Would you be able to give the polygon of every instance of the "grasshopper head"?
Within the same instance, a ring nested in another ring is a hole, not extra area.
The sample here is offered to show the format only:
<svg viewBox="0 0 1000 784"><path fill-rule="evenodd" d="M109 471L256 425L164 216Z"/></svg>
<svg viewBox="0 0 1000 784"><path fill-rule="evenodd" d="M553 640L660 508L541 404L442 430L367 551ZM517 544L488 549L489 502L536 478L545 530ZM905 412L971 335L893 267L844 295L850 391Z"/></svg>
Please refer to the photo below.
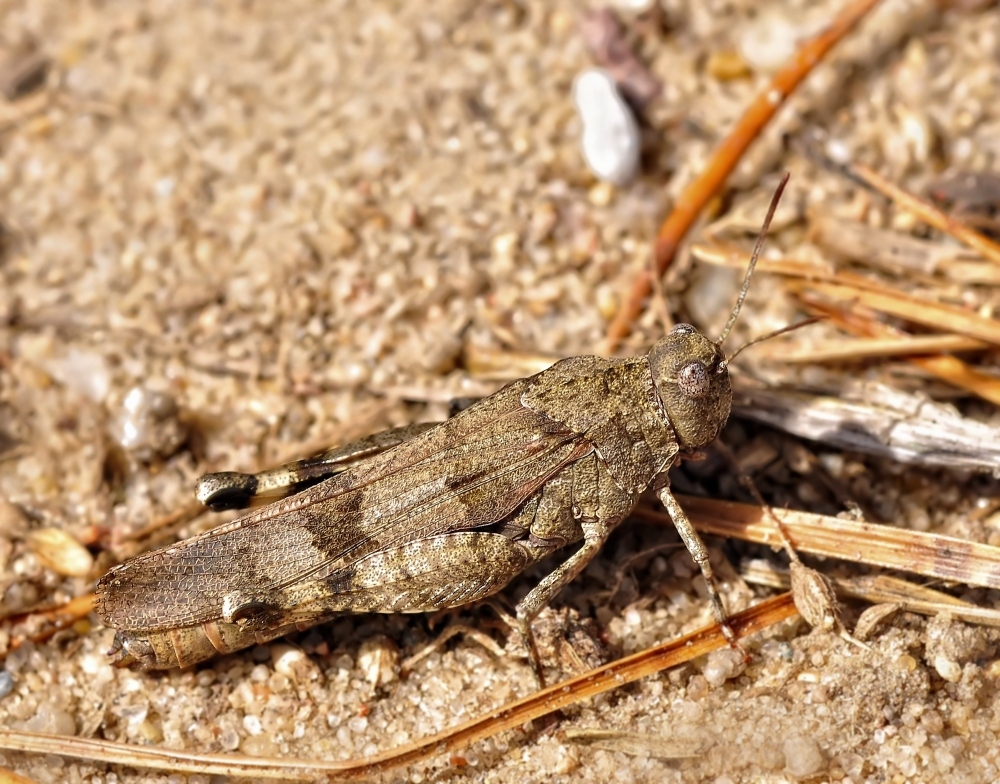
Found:
<svg viewBox="0 0 1000 784"><path fill-rule="evenodd" d="M727 360L720 346L700 333L690 324L678 324L671 329L668 335L654 344L647 355L656 388L682 449L697 449L712 443L729 418L732 400L732 392Z"/></svg>
<svg viewBox="0 0 1000 784"><path fill-rule="evenodd" d="M736 321L748 291L755 266L779 200L789 177L786 172L775 192L753 250L737 300L718 341L712 342L689 324L678 324L651 348L647 356L656 388L682 449L693 450L706 446L714 441L731 414L732 392L728 364L741 351L758 340L745 344L727 359L722 347ZM784 329L763 338L782 333Z"/></svg>

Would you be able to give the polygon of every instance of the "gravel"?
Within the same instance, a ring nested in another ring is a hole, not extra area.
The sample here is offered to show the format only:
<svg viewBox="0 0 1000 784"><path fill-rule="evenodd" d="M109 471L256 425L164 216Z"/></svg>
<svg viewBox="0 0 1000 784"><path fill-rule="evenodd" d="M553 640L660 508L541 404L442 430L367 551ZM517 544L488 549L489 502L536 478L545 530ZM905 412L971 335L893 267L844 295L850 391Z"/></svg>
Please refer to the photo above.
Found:
<svg viewBox="0 0 1000 784"><path fill-rule="evenodd" d="M657 223L769 75L758 2L663 3L641 19L624 14L631 41L664 90L643 112L643 173L626 188L599 183L583 164L571 83L590 63L576 26L584 5L497 2L205 4L185 0L71 4L42 0L3 2L0 48L39 50L49 61L44 87L0 106L0 518L0 584L5 614L82 596L114 559L97 543L127 551L132 533L189 502L196 477L209 470L245 470L294 456L308 445L447 414L447 401L478 388L461 369L465 344L564 355L587 353L598 343L628 281L648 261ZM996 632L901 614L874 634L871 654L791 622L750 642L747 669L698 662L567 709L558 725L692 738L705 752L675 761L578 746L539 726L509 732L386 777L388 781L784 781L817 773L832 781L988 782L1000 778ZM534 683L516 641L482 608L452 616L508 645L501 657L461 634L402 673L395 667L435 640L446 620L411 615L349 618L187 671L152 675L113 670L104 656L113 635L93 619L7 655L0 725L181 749L343 760L392 749L532 692ZM998 12L941 12L936 3L888 0L875 19L819 70L739 167L727 198L734 210L771 191L782 169L792 170L792 217L772 237L771 246L809 253L806 209L917 234L920 227L797 152L810 137L918 192L944 167L995 171L1000 150ZM692 630L711 619L686 555L661 552L677 540L660 528L636 522L616 533L595 563L559 597L553 624L569 609L594 619L616 656ZM996 536L995 480L847 456L838 480L888 520L904 523L913 504L929 530L985 541ZM42 784L177 782L181 777L9 753L0 762ZM793 321L797 312L772 279L757 277L733 343ZM51 569L28 545L28 532L56 528L97 556L88 577ZM768 3L796 40L841 4ZM688 481L716 493L737 485L707 463L691 467ZM654 306L625 349L638 351L663 329ZM676 307L690 270L683 254L666 284L667 301ZM171 432L143 434L139 453L123 452L121 423ZM137 420L130 390L172 402ZM717 275L712 299L729 304L738 280ZM736 449L758 431L736 422L725 438ZM516 602L542 571L518 579L503 595ZM747 589L726 577L729 605L748 601ZM655 546L659 554L618 571L631 555ZM190 535L221 518L187 524L172 535ZM996 605L996 594L968 591L967 598ZM725 322L725 313L704 312L702 324ZM830 512L825 490L809 503Z"/></svg>

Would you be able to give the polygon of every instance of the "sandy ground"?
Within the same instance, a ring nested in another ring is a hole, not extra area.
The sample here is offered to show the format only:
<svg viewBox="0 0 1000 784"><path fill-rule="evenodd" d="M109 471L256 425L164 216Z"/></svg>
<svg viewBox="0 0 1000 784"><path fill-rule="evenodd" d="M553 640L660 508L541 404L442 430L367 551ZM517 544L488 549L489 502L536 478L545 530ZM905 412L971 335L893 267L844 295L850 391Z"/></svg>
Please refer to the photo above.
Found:
<svg viewBox="0 0 1000 784"><path fill-rule="evenodd" d="M589 61L575 24L584 7L559 1L534 10L514 2L362 3L78 3L3 1L0 43L7 52L34 47L53 60L44 88L0 105L0 558L5 615L85 594L115 557L95 544L82 576L65 578L49 566L33 532L53 528L127 552L129 534L189 502L194 481L204 471L260 467L384 427L446 416L448 399L482 389L462 367L462 345L573 355L595 348L631 275L648 260L656 224L768 75L768 56L831 16L836 3L663 2L662 14L628 19L641 55L664 83L663 95L645 111L643 176L620 190L596 184L583 165L569 85ZM720 684L725 661L712 658L585 702L567 711L557 728L527 727L386 777L393 781L714 781L987 782L1000 778L997 635L944 620L901 616L875 636L870 653L792 623L750 642L752 665ZM6 658L0 725L186 749L314 759L347 759L386 750L486 711L534 689L528 666L489 608L436 619L397 616L348 618L291 638L309 657L294 668L285 642L228 656L191 671L149 675L111 669L104 655L113 635L91 619L45 644L23 646ZM807 161L800 141L813 140L832 156L864 162L915 191L946 167L980 171L997 165L1000 12L940 12L933 3L891 1L812 81L731 180L729 200L752 232L781 170L791 170L790 216L774 233L775 246L802 248L807 211L857 212L857 187ZM711 613L691 582L693 567L671 532L634 522L616 533L597 562L559 598L549 626L570 613L596 622L613 657L705 625ZM997 543L1000 527L980 511L1000 496L996 481L848 456L851 492L891 522ZM670 281L670 306L717 330L731 303L737 278L690 267L684 257ZM6 753L0 761L38 782L180 782L185 777ZM795 308L761 275L738 333L754 335L793 320ZM452 621L471 625L507 649L498 656L467 636L456 637L399 678L392 665L420 650ZM764 485L774 501L834 514L842 508L802 477ZM577 746L563 732L574 727L638 732L639 754ZM126 402L131 390L173 401L158 421L143 421ZM868 222L910 232L915 224L875 202ZM679 481L707 492L737 492L701 468ZM625 350L642 350L661 328L651 311ZM725 436L734 448L768 432L736 421ZM503 595L515 602L542 572L519 578ZM751 595L729 578L726 599L740 607ZM664 759L663 740L680 740L684 759ZM167 536L187 535L219 521L211 516ZM998 597L980 590L966 596L995 607ZM569 675L573 663L556 655L551 663ZM725 552L734 563L748 551L730 546ZM633 553L657 549L620 569Z"/></svg>

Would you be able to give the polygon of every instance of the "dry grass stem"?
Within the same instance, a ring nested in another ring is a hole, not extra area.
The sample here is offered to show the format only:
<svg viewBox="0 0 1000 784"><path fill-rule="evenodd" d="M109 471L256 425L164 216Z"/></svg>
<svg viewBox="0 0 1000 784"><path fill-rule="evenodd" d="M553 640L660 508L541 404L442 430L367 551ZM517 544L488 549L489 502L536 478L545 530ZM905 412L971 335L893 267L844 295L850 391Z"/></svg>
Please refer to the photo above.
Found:
<svg viewBox="0 0 1000 784"><path fill-rule="evenodd" d="M851 173L907 211L915 215L923 221L954 238L958 241L982 254L985 258L1000 265L1000 245L986 237L960 221L947 215L940 210L905 191L868 167L859 164L851 167Z"/></svg>
<svg viewBox="0 0 1000 784"><path fill-rule="evenodd" d="M964 308L913 296L908 293L882 286L878 291L863 286L812 282L799 284L793 283L788 286L793 291L808 290L822 294L832 299L862 306L934 329L941 329L989 342L994 345L1000 345L1000 321L980 315Z"/></svg>
<svg viewBox="0 0 1000 784"><path fill-rule="evenodd" d="M40 754L53 754L99 762L181 773L292 780L311 778L323 773L335 780L364 778L446 754L502 732L514 729L580 701L688 661L729 645L719 625L712 625L681 638L651 648L554 685L433 736L367 759L338 762L314 762L248 757L244 755L208 754L161 748L143 747L94 739L41 734L0 728L0 748ZM738 638L744 638L793 616L796 611L790 594L786 593L765 601L730 618L729 625Z"/></svg>
<svg viewBox="0 0 1000 784"><path fill-rule="evenodd" d="M931 375L1000 406L1000 378L980 371L958 358L950 355L939 356L909 357L908 361ZM855 310L851 312L845 312L816 297L801 293L800 298L814 314L820 314L845 331L858 335L871 338L898 339L906 335Z"/></svg>
<svg viewBox="0 0 1000 784"><path fill-rule="evenodd" d="M956 351L977 351L989 348L990 344L974 338L951 334L936 334L848 340L833 340L814 344L808 349L789 352L785 346L776 347L763 352L768 359L792 364L854 362L893 357L902 357Z"/></svg>
<svg viewBox="0 0 1000 784"><path fill-rule="evenodd" d="M902 529L794 510L776 510L795 549L801 552L887 568L903 570L930 578L989 588L1000 588L1000 547L966 541L941 535ZM763 509L757 506L690 496L677 496L699 532L725 537L732 537L777 547L782 544L776 528ZM667 523L670 516L660 512L641 510L641 517Z"/></svg>
<svg viewBox="0 0 1000 784"><path fill-rule="evenodd" d="M863 575L852 577L829 577L838 595L861 600L874 604L896 604L903 610L929 616L934 616L946 613L961 621L985 626L1000 627L1000 610L978 606L937 590L890 575ZM740 576L749 583L787 591L792 583L788 571L778 569L769 563L755 560L741 565Z"/></svg>
<svg viewBox="0 0 1000 784"><path fill-rule="evenodd" d="M661 276L673 259L682 241L707 204L716 194L748 148L791 94L833 47L878 5L878 0L855 0L848 4L826 29L802 45L792 60L776 73L769 86L757 96L735 127L717 148L702 174L689 185L659 229L655 246L656 272ZM599 353L611 354L630 331L634 320L641 312L645 301L652 289L652 274L644 267L637 275L608 330L604 344Z"/></svg>

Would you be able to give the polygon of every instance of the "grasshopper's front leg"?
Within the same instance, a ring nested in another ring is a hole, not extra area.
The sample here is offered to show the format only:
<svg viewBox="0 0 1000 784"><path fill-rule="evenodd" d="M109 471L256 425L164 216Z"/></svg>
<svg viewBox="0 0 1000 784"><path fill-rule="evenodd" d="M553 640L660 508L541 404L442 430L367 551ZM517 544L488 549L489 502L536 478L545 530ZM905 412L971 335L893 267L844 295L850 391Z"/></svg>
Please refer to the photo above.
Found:
<svg viewBox="0 0 1000 784"><path fill-rule="evenodd" d="M726 638L732 645L739 647L736 636L729 625L727 615L710 561L708 550L677 500L670 491L665 474L654 487L657 495L669 514L684 544L703 575L714 614Z"/></svg>
<svg viewBox="0 0 1000 784"><path fill-rule="evenodd" d="M198 480L195 492L197 500L214 511L245 508L275 501L301 491L312 485L360 464L366 459L405 442L440 423L431 422L413 424L380 432L341 446L334 447L317 455L253 474L237 472L221 472L206 474Z"/></svg>

